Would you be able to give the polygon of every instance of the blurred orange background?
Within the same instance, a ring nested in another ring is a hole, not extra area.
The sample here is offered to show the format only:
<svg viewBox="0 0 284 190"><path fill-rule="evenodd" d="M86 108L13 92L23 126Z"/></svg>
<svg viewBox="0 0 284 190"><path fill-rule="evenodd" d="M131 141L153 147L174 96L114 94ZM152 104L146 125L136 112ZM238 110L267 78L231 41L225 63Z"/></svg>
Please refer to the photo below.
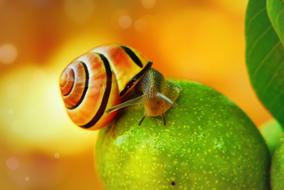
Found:
<svg viewBox="0 0 284 190"><path fill-rule="evenodd" d="M52 0L20 0L14 1L0 0L0 141L1 154L0 159L0 188L9 190L36 189L68 190L72 189L101 190L103 187L94 169L93 158L93 149L95 144L97 132L79 129L70 121L64 109L59 92L58 83L59 74L72 59L96 46L107 43L119 43L132 46L154 61L154 66L169 78L198 81L214 88L226 95L240 106L258 126L268 120L270 116L257 99L250 85L245 63L244 17L247 0L178 0L174 1L166 0L64 0L60 1Z"/></svg>

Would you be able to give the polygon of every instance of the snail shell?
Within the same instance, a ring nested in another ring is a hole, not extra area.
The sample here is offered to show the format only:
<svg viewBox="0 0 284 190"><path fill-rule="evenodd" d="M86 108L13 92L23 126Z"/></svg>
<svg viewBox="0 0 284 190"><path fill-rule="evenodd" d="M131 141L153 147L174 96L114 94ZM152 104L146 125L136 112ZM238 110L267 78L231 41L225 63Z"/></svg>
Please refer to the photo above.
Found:
<svg viewBox="0 0 284 190"><path fill-rule="evenodd" d="M121 97L130 92L147 70L149 70L152 63L147 60L139 53L133 49L125 46L115 45L108 45L95 48L72 61L63 71L60 78L60 90L68 114L74 123L83 128L95 130L105 127L113 120L117 112L106 113L106 109L113 107L121 102Z"/></svg>

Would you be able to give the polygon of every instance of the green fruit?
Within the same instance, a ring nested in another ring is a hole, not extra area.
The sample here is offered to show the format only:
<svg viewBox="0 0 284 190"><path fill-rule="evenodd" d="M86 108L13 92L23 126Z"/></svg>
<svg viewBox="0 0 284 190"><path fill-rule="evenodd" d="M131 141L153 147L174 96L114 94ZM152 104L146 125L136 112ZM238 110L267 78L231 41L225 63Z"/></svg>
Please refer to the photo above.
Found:
<svg viewBox="0 0 284 190"><path fill-rule="evenodd" d="M125 110L114 125L100 131L95 153L98 170L108 190L160 190L173 189L210 190L214 189L223 190L262 190L269 189L269 180L268 176L269 164L269 153L266 145L262 137L250 119L234 104L221 94L212 89L197 83L187 82L173 82L181 88L181 93L174 107L167 112L166 117L167 123L165 127L160 118L146 118L141 126L137 125L143 114L143 106L134 106Z"/></svg>
<svg viewBox="0 0 284 190"><path fill-rule="evenodd" d="M274 153L272 158L271 175L271 182L272 190L283 190L284 188L284 142L282 138L282 142L281 145L279 145Z"/></svg>
<svg viewBox="0 0 284 190"><path fill-rule="evenodd" d="M267 144L271 155L272 155L278 145L280 144L282 136L283 136L283 130L281 126L277 121L273 120L264 124L259 128L261 133L263 136Z"/></svg>

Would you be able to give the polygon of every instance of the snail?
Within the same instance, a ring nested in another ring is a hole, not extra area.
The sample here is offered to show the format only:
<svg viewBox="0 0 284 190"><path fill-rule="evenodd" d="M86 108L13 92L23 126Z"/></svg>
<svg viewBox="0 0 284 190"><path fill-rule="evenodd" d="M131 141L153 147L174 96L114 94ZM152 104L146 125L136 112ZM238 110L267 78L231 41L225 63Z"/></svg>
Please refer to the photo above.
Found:
<svg viewBox="0 0 284 190"><path fill-rule="evenodd" d="M118 110L139 103L144 103L144 115L138 124L141 125L145 117L161 116L166 125L165 112L173 106L179 94L179 88L167 82L161 73L152 68L152 62L137 51L130 47L119 45L108 45L97 47L73 60L63 71L60 77L60 89L67 113L74 123L79 126L86 129L96 130L107 126L114 120ZM134 92L139 95L133 98L130 98Z"/></svg>

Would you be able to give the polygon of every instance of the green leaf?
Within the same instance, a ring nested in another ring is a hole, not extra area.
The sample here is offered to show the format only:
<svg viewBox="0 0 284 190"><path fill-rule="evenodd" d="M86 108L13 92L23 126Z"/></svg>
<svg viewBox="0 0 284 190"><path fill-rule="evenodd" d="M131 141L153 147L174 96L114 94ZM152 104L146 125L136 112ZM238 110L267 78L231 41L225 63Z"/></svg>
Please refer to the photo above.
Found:
<svg viewBox="0 0 284 190"><path fill-rule="evenodd" d="M267 9L268 15L269 17L273 27L275 31L280 39L283 45L284 41L284 1L282 0L268 0L267 3Z"/></svg>
<svg viewBox="0 0 284 190"><path fill-rule="evenodd" d="M284 40L284 0L250 0L248 5L246 19L246 60L249 73L252 84L258 96L265 106L280 123L284 127L284 46L283 48Z"/></svg>

